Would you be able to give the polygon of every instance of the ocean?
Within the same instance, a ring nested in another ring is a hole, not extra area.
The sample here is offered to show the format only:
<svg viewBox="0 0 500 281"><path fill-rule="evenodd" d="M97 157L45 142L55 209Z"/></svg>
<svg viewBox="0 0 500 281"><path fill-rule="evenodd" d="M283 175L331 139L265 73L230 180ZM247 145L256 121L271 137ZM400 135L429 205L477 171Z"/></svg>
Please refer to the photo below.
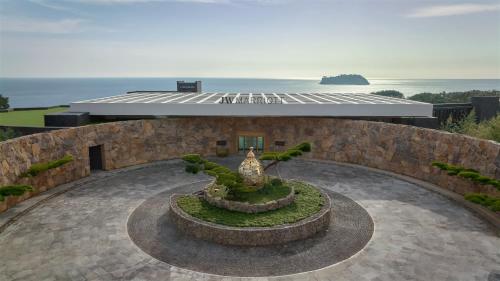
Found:
<svg viewBox="0 0 500 281"><path fill-rule="evenodd" d="M141 90L175 90L177 80L193 81L202 80L202 91L207 92L262 92L291 93L300 92L304 93L313 92L369 93L381 90L398 90L408 97L418 93L427 92L431 93L476 90L500 90L500 79L368 79L372 85L361 86L341 85L320 85L319 80L283 79L202 78L0 78L0 94L9 97L10 107L25 107L48 106L67 104L76 101L122 94L128 91Z"/></svg>

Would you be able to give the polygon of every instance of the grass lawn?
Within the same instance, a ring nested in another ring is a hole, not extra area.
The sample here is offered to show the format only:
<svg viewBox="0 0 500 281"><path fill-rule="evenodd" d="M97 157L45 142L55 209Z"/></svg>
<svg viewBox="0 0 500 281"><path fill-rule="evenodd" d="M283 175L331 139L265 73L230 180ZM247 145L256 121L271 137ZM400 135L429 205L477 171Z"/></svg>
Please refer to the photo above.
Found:
<svg viewBox="0 0 500 281"><path fill-rule="evenodd" d="M70 109L66 107L57 107L45 110L25 110L21 111L1 112L0 115L0 125L7 126L23 126L40 127L44 127L44 115L48 113L52 113L66 111Z"/></svg>
<svg viewBox="0 0 500 281"><path fill-rule="evenodd" d="M322 207L325 203L325 199L317 189L304 183L298 182L288 182L287 185L293 185L296 194L294 203L279 209L262 213L251 214L226 210L211 205L203 199L193 195L186 195L178 198L177 203L182 210L191 215L202 220L224 225L242 227L266 227L293 223L306 218L320 211Z"/></svg>

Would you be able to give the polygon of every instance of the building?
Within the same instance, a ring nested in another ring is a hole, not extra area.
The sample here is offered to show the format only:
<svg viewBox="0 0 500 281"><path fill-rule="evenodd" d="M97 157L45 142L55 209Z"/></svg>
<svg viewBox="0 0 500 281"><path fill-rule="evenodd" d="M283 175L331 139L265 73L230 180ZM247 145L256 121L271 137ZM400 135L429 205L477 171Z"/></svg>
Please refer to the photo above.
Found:
<svg viewBox="0 0 500 281"><path fill-rule="evenodd" d="M88 100L71 103L69 112L47 115L46 122L48 126L76 126L91 122L118 120L205 117L254 118L258 117L275 118L341 118L371 120L414 125L425 127L433 127L436 119L432 117L433 105L409 100L363 94L323 93L214 93L182 92L185 88L196 89L200 86L198 82L192 83L183 88L186 82L178 81L178 92L156 91L141 91L131 92L121 95ZM255 147L257 151L270 150L276 150L286 145L278 137L273 134L273 141L264 131L249 131L235 130L233 135L230 139L221 141L218 147L223 148L230 142L229 152L243 151L251 147ZM231 146L237 143L237 147Z"/></svg>

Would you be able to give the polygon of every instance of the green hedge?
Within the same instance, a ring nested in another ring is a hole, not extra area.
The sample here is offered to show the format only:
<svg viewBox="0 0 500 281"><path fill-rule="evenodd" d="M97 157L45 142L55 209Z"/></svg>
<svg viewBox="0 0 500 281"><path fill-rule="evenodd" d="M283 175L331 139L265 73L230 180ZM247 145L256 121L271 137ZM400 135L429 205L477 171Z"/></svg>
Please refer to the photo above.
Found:
<svg viewBox="0 0 500 281"><path fill-rule="evenodd" d="M283 152L266 152L262 154L259 158L261 160L283 161L287 161L295 157L299 156L303 154L303 152L310 152L311 150L311 144L306 142L304 142L289 149Z"/></svg>
<svg viewBox="0 0 500 281"><path fill-rule="evenodd" d="M213 162L208 161L198 154L185 154L182 158L186 163L185 172L196 174L201 170L206 174L216 178L216 184L227 187L228 193L233 194L237 192L249 192L254 190L244 185L242 176L238 172ZM287 161L294 157L301 155L304 152L311 152L311 143L304 142L293 147L283 152L277 152L263 153L259 160Z"/></svg>
<svg viewBox="0 0 500 281"><path fill-rule="evenodd" d="M4 201L4 198L8 196L20 196L29 191L33 191L32 187L28 185L8 185L10 186L6 186L0 187L0 201Z"/></svg>
<svg viewBox="0 0 500 281"><path fill-rule="evenodd" d="M477 183L484 185L491 185L495 187L500 190L500 180L499 180L482 175L476 170L463 167L435 161L432 162L432 166L437 167L442 170L447 172L449 176L450 175L456 175L460 177L465 178Z"/></svg>
<svg viewBox="0 0 500 281"><path fill-rule="evenodd" d="M189 163L195 164L199 164L203 163L203 158L198 154L187 154L182 157L183 160Z"/></svg>
<svg viewBox="0 0 500 281"><path fill-rule="evenodd" d="M228 168L213 162L204 159L201 155L197 154L186 154L182 158L186 163L185 171L191 173L195 174L202 170L206 174L215 177L217 185L222 185L228 188L228 191L231 192L244 190L244 186L242 177L236 172Z"/></svg>
<svg viewBox="0 0 500 281"><path fill-rule="evenodd" d="M38 163L34 164L25 172L21 174L21 177L33 177L45 171L56 168L65 164L69 162L73 161L73 157L71 155L67 155L62 158L57 160L56 160L44 163Z"/></svg>
<svg viewBox="0 0 500 281"><path fill-rule="evenodd" d="M197 164L187 164L185 168L185 171L189 173L196 174L199 172L200 168L201 167Z"/></svg>
<svg viewBox="0 0 500 281"><path fill-rule="evenodd" d="M465 195L465 199L469 201L483 206L486 207L491 210L496 212L500 212L500 198L497 198L489 196L484 194L476 193L469 193Z"/></svg>

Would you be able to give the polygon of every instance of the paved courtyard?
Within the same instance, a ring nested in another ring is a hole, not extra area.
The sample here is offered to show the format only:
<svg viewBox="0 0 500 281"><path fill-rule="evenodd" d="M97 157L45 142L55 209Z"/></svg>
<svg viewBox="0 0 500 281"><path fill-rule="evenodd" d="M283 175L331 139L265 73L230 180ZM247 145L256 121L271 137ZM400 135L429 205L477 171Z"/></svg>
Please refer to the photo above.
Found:
<svg viewBox="0 0 500 281"><path fill-rule="evenodd" d="M204 174L193 175L185 173L180 160L172 160L120 171L104 172L86 182L45 200L21 215L0 233L0 280L232 280L249 278L225 277L187 270L166 264L151 257L134 244L127 234L127 223L129 215L147 199L158 193L208 179ZM279 277L260 277L256 280L500 280L500 238L495 235L490 226L456 203L414 184L388 175L357 167L340 165L330 162L296 160L279 165L281 176L303 180L348 197L366 209L374 221L375 229L372 238L365 248L347 260L318 270ZM222 161L235 166L242 158L231 157ZM5 222L6 213L0 215L0 221Z"/></svg>

